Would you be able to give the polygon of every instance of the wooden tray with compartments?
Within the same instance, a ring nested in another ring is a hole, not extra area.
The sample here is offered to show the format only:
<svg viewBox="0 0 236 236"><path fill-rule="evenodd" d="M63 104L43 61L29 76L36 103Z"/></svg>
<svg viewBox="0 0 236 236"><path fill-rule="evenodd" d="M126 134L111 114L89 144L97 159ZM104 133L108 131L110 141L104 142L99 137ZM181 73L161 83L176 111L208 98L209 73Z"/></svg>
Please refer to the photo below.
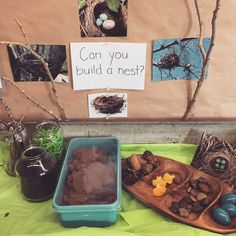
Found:
<svg viewBox="0 0 236 236"><path fill-rule="evenodd" d="M176 219L184 223L218 233L225 233L236 232L236 218L232 219L231 224L227 225L221 225L214 221L211 213L213 208L218 206L218 202L221 197L222 196L227 193L231 193L236 192L232 188L216 178L200 171L188 165L160 156L156 156L159 160L159 165L150 173L141 178L135 183L131 185L126 185L123 180L123 188L141 202L157 211L163 212ZM209 204L200 212L191 212L187 217L183 217L171 210L170 209L173 202L178 202L185 196L189 196L188 188L190 181L198 180L201 177L206 178L208 182L209 192L208 196ZM167 192L162 196L154 196L153 189L152 180L156 178L156 176L161 176L165 173L169 173L175 176L179 181L179 183L174 182L167 186ZM122 165L123 167L129 159L124 159Z"/></svg>

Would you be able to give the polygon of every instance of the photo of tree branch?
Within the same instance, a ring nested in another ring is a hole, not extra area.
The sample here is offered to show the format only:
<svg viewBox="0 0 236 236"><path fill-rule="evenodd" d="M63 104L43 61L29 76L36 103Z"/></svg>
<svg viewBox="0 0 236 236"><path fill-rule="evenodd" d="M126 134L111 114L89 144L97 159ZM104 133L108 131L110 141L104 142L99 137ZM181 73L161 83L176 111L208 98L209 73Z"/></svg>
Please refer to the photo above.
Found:
<svg viewBox="0 0 236 236"><path fill-rule="evenodd" d="M128 0L78 0L79 9L79 13L81 33L81 37L123 37L127 36L127 28L128 6Z"/></svg>
<svg viewBox="0 0 236 236"><path fill-rule="evenodd" d="M153 53L152 80L155 81L178 80L199 80L201 77L203 62L202 55L199 47L198 46L198 38L184 38L182 39L169 39L155 40L153 43ZM210 46L210 38L203 38L203 46L206 52L207 52Z"/></svg>
<svg viewBox="0 0 236 236"><path fill-rule="evenodd" d="M30 52L25 48L19 45L8 45L8 51L13 77L15 82L41 81L50 81L47 73L42 63ZM66 58L66 49L64 45L31 45L30 47L40 56L42 57L44 61L48 64L49 69L55 82L68 83L68 72Z"/></svg>

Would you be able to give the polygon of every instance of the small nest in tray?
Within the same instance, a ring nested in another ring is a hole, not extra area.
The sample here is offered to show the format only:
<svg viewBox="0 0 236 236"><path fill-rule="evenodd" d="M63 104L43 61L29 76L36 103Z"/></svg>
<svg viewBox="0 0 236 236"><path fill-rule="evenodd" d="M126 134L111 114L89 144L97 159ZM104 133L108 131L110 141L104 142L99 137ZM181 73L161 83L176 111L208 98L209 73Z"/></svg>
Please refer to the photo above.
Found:
<svg viewBox="0 0 236 236"><path fill-rule="evenodd" d="M127 1L120 1L120 6L118 12L111 11L108 7L107 4L106 0L87 0L85 6L81 7L79 15L80 19L81 35L81 37L105 37L126 36L127 34ZM102 27L102 24L101 26L97 26L96 24L96 20L99 16L101 13L105 13L108 17L108 19L112 20L115 22L115 26L113 29L107 30Z"/></svg>
<svg viewBox="0 0 236 236"><path fill-rule="evenodd" d="M112 114L121 112L121 110L123 107L125 103L125 101L123 97L120 97L116 95L112 96L101 96L97 97L93 100L92 104L96 110L97 110L101 113L106 114Z"/></svg>
<svg viewBox="0 0 236 236"><path fill-rule="evenodd" d="M204 132L195 154L191 165L198 169L207 173L222 180L236 189L236 150L234 150L230 143L224 141L220 141L217 137L206 135Z"/></svg>

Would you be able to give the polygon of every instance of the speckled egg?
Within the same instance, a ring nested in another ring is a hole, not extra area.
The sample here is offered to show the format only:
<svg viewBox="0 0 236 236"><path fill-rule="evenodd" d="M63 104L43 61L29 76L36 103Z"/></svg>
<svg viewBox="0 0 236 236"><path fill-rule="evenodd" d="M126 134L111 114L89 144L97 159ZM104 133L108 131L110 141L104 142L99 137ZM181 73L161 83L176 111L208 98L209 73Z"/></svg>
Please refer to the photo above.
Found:
<svg viewBox="0 0 236 236"><path fill-rule="evenodd" d="M104 22L99 18L97 19L96 20L96 24L99 28L102 24Z"/></svg>
<svg viewBox="0 0 236 236"><path fill-rule="evenodd" d="M107 14L103 13L102 12L99 16L99 18L103 21L107 20L108 18Z"/></svg>
<svg viewBox="0 0 236 236"><path fill-rule="evenodd" d="M236 203L236 194L232 193L230 193L223 195L220 199L220 201L219 201L221 205L228 203L233 204L235 205Z"/></svg>
<svg viewBox="0 0 236 236"><path fill-rule="evenodd" d="M115 21L113 20L106 20L102 23L104 24L102 25L104 29L109 30L113 29L115 26Z"/></svg>
<svg viewBox="0 0 236 236"><path fill-rule="evenodd" d="M224 209L220 208L215 208L212 212L212 216L215 221L219 224L223 225L227 225L231 224L231 219L229 215Z"/></svg>
<svg viewBox="0 0 236 236"><path fill-rule="evenodd" d="M230 203L226 203L226 204L221 205L222 210L223 209L228 213L230 217L236 217L236 206Z"/></svg>

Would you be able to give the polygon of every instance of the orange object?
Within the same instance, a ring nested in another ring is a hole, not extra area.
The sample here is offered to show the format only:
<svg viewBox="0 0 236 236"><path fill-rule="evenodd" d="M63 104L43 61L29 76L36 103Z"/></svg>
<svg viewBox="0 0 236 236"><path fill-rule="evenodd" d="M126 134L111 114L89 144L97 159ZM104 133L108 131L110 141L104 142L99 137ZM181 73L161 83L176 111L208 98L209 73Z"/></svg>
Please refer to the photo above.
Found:
<svg viewBox="0 0 236 236"><path fill-rule="evenodd" d="M157 176L156 179L152 180L152 184L153 186L157 186L157 185L165 187L166 185L166 181L164 180L163 179L161 176Z"/></svg>
<svg viewBox="0 0 236 236"><path fill-rule="evenodd" d="M156 196L163 196L166 192L166 187L158 185L153 189L153 194Z"/></svg>
<svg viewBox="0 0 236 236"><path fill-rule="evenodd" d="M157 176L155 180L154 178L152 181L152 185L156 187L153 190L153 194L156 196L161 196L165 194L167 190L166 188L166 184L172 184L173 182L173 178L174 180L175 176L168 173L165 173L162 178L162 176Z"/></svg>
<svg viewBox="0 0 236 236"><path fill-rule="evenodd" d="M168 184L172 184L175 177L175 175L172 175L168 173L165 173L163 177L163 180Z"/></svg>

